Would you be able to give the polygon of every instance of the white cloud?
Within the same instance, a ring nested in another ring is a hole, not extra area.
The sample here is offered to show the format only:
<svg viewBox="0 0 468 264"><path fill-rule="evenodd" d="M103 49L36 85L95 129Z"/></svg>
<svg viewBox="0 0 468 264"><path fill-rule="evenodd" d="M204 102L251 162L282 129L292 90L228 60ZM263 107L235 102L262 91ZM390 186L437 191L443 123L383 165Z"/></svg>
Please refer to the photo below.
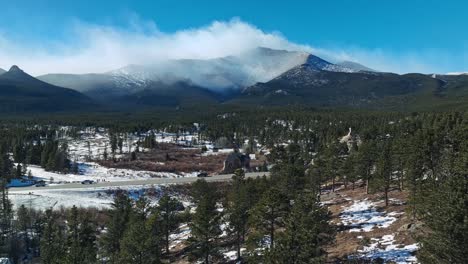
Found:
<svg viewBox="0 0 468 264"><path fill-rule="evenodd" d="M18 65L26 71L36 75L48 73L74 73L103 72L119 68L131 64L142 64L153 63L168 59L206 59L238 54L259 46L267 47L275 49L298 50L310 52L333 61L344 60L352 60L378 70L400 72L462 71L466 69L453 69L451 63L455 56L441 52L431 51L403 54L398 54L381 50L369 50L352 47L338 48L316 47L294 43L290 41L279 32L266 32L248 23L236 18L229 21L216 21L204 27L188 29L170 33L160 31L154 22L142 21L135 16L125 28L76 22L74 26L67 31L67 41L54 43L45 47L43 43L19 43L12 40L5 35L0 34L0 67L6 68L14 64Z"/></svg>
<svg viewBox="0 0 468 264"><path fill-rule="evenodd" d="M70 31L68 39L73 40L67 43L56 43L53 48L39 49L20 43L14 43L4 36L0 38L0 62L7 67L13 64L17 64L25 70L34 74L41 74L53 72L70 73L102 72L111 70L131 64L146 64L168 59L206 59L238 54L259 46L281 49L296 50L311 50L311 47L291 43L278 32L265 32L236 18L226 22L216 21L205 27L190 29L169 33L159 31L154 23L149 22L143 23L133 21L128 29L106 26L86 24L78 21Z"/></svg>

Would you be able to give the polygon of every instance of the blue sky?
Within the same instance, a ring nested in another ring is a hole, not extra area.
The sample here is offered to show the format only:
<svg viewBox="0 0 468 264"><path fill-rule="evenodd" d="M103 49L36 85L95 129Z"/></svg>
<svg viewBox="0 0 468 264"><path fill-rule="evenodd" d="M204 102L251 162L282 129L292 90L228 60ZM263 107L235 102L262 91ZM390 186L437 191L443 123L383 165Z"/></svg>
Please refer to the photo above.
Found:
<svg viewBox="0 0 468 264"><path fill-rule="evenodd" d="M137 1L123 0L119 1L103 0L96 1L34 0L0 0L2 11L0 18L0 48L4 49L3 56L0 50L0 67L6 67L16 59L29 67L28 60L55 59L50 64L55 66L51 68L38 69L38 63L31 63L31 71L39 73L49 70L57 72L62 56L66 65L73 65L73 49L81 55L79 64L87 58L83 54L96 54L103 51L103 41L99 35L100 29L111 37L120 34L117 40L134 42L141 37L164 35L167 39L163 42L182 41L177 37L169 38L179 32L196 32L207 29L216 21L227 24L224 34L232 29L234 23L244 24L267 35L272 34L287 42L285 49L295 48L296 43L302 49L313 52L332 60L351 59L381 70L400 72L445 72L468 71L468 40L466 11L468 7L468 1L403 0L305 1L266 1L262 0L238 1L141 0ZM91 69L103 70L128 62L126 58ZM99 49L90 51L97 40L85 38L92 30L100 40ZM161 49L169 46L158 46L160 42L150 41L144 49ZM205 41L201 37L189 40L185 45L196 45ZM87 64L79 68L70 68L66 71L85 71ZM231 52L227 49L222 51L214 52L213 56ZM207 37L215 39L220 32L215 31ZM109 48L122 53L122 48L113 47ZM193 47L184 47L182 54L188 49L197 50ZM242 30L233 30L242 38ZM114 37L106 41L119 43ZM202 58L210 55L200 51ZM273 47L282 47L278 42ZM249 40L251 45L257 42ZM210 42L213 46L218 42ZM129 52L129 57L135 53Z"/></svg>

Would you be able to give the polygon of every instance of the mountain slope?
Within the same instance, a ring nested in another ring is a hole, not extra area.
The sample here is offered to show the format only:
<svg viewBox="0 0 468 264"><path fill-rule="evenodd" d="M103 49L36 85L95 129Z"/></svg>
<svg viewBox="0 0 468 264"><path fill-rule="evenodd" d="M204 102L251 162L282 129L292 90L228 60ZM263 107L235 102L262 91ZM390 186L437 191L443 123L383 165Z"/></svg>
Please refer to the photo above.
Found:
<svg viewBox="0 0 468 264"><path fill-rule="evenodd" d="M6 72L4 69L0 68L0 75Z"/></svg>
<svg viewBox="0 0 468 264"><path fill-rule="evenodd" d="M162 84L171 85L178 82L185 82L195 86L207 88L215 92L221 92L226 89L239 89L253 85L258 82L266 82L299 65L306 63L312 66L317 70L322 70L342 72L356 72L353 69L330 63L320 58L305 52L278 50L259 47L237 55L205 60L185 59L162 61L147 65L131 65L105 73L77 75L69 74L50 74L37 77L46 82L56 85L69 88L103 99L109 95L115 95L119 96L130 95L147 89L156 82ZM104 94L104 98L100 98L100 94Z"/></svg>
<svg viewBox="0 0 468 264"><path fill-rule="evenodd" d="M347 68L352 69L355 71L372 72L376 72L376 70L370 68L358 63L350 61L343 61L336 64L338 65Z"/></svg>
<svg viewBox="0 0 468 264"><path fill-rule="evenodd" d="M56 111L77 110L92 106L95 106L91 99L76 91L70 89L54 86L39 80L26 73L16 66L12 66L10 70L0 76L0 112Z"/></svg>
<svg viewBox="0 0 468 264"><path fill-rule="evenodd" d="M288 71L276 78L266 83L259 83L243 90L242 96L230 102L237 104L289 105L298 104L319 107L347 107L370 108L380 108L398 110L419 106L423 107L432 104L458 104L451 95L456 88L456 84L450 84L445 80L422 74L410 74L402 75L387 73L357 72L352 73L324 71L317 70L315 65L304 64ZM460 93L464 94L467 87L465 83L452 81L461 86Z"/></svg>
<svg viewBox="0 0 468 264"><path fill-rule="evenodd" d="M157 82L148 85L146 89L127 95L120 96L115 98L115 101L120 102L120 104L128 106L143 107L188 107L193 106L214 105L218 104L223 99L221 95L204 88L196 86L183 82L179 82L168 84Z"/></svg>

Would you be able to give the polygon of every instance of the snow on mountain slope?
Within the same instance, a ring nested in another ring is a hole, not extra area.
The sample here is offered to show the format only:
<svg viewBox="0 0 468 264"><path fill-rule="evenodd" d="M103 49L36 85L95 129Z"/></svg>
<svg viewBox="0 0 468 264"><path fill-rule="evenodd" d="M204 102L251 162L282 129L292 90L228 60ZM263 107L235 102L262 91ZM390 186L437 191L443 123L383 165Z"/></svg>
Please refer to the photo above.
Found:
<svg viewBox="0 0 468 264"><path fill-rule="evenodd" d="M50 83L72 88L79 91L85 92L91 96L100 95L115 95L122 96L134 94L146 90L161 89L165 86L182 82L194 86L206 88L216 92L225 91L229 89L239 89L251 86L257 83L267 82L284 74L303 74L297 69L305 69L309 72L327 71L332 72L343 72L350 73L360 71L350 67L334 64L306 52L279 50L259 47L239 54L225 57L202 60L192 59L184 59L160 61L145 65L129 65L119 69L99 74L76 75L70 74L52 74L41 76L40 79ZM314 80L313 76L307 75L302 78L310 78L312 82L321 80Z"/></svg>
<svg viewBox="0 0 468 264"><path fill-rule="evenodd" d="M173 82L183 80L187 81L199 86L212 89L237 88L249 86L259 82L266 82L299 65L307 64L311 69L319 71L348 72L357 72L358 70L338 65L333 64L318 57L305 52L279 50L275 50L266 48L258 48L235 56L231 56L207 60L171 60L148 65L132 65L107 73L113 76L114 80L122 87L139 86L143 86L152 81Z"/></svg>
<svg viewBox="0 0 468 264"><path fill-rule="evenodd" d="M450 73L446 73L446 75L468 75L468 72L448 72Z"/></svg>
<svg viewBox="0 0 468 264"><path fill-rule="evenodd" d="M355 70L356 71L372 72L376 72L376 70L370 68L358 63L350 61L343 61L335 64L337 65Z"/></svg>

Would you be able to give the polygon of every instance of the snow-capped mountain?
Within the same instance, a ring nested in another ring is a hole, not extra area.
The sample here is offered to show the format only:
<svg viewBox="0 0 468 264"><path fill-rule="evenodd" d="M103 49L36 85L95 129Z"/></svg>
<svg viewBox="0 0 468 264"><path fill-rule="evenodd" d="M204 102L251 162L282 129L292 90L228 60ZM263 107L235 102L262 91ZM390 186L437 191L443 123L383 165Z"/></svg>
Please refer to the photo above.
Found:
<svg viewBox="0 0 468 264"><path fill-rule="evenodd" d="M0 69L0 74L2 74L6 72L7 71L1 68Z"/></svg>
<svg viewBox="0 0 468 264"><path fill-rule="evenodd" d="M335 64L347 68L353 69L354 71L371 72L378 72L375 70L358 63L350 61L343 61Z"/></svg>
<svg viewBox="0 0 468 264"><path fill-rule="evenodd" d="M205 88L217 92L227 89L236 90L253 85L259 82L266 82L300 65L307 65L311 70L318 71L345 72L350 73L360 71L349 67L333 64L309 53L294 51L277 50L260 47L237 55L205 60L185 59L161 61L146 65L129 65L122 68L101 74L74 75L70 74L50 74L38 77L43 81L95 95L99 93L124 95L147 89L157 89L154 84L162 84L171 85L175 83L185 82L191 85Z"/></svg>
<svg viewBox="0 0 468 264"><path fill-rule="evenodd" d="M316 71L323 71L338 72L342 72L351 73L358 72L358 70L354 70L354 69L331 63L311 54L308 54L306 59L303 64L301 62L301 67L303 65L309 69L309 70Z"/></svg>
<svg viewBox="0 0 468 264"><path fill-rule="evenodd" d="M450 72L445 75L468 75L468 72Z"/></svg>
<svg viewBox="0 0 468 264"><path fill-rule="evenodd" d="M238 55L206 60L194 60L190 59L172 60L156 63L149 65L131 65L108 73L121 87L144 86L153 81L159 81L169 83L180 81L184 81L214 90L229 88L239 88L249 86L259 82L263 82L268 81L288 70L298 65L306 63L310 60L312 55L302 52L294 52L279 50L275 50L264 48L258 48ZM332 64L328 63L324 61L319 63L317 59L318 69L333 68Z"/></svg>

